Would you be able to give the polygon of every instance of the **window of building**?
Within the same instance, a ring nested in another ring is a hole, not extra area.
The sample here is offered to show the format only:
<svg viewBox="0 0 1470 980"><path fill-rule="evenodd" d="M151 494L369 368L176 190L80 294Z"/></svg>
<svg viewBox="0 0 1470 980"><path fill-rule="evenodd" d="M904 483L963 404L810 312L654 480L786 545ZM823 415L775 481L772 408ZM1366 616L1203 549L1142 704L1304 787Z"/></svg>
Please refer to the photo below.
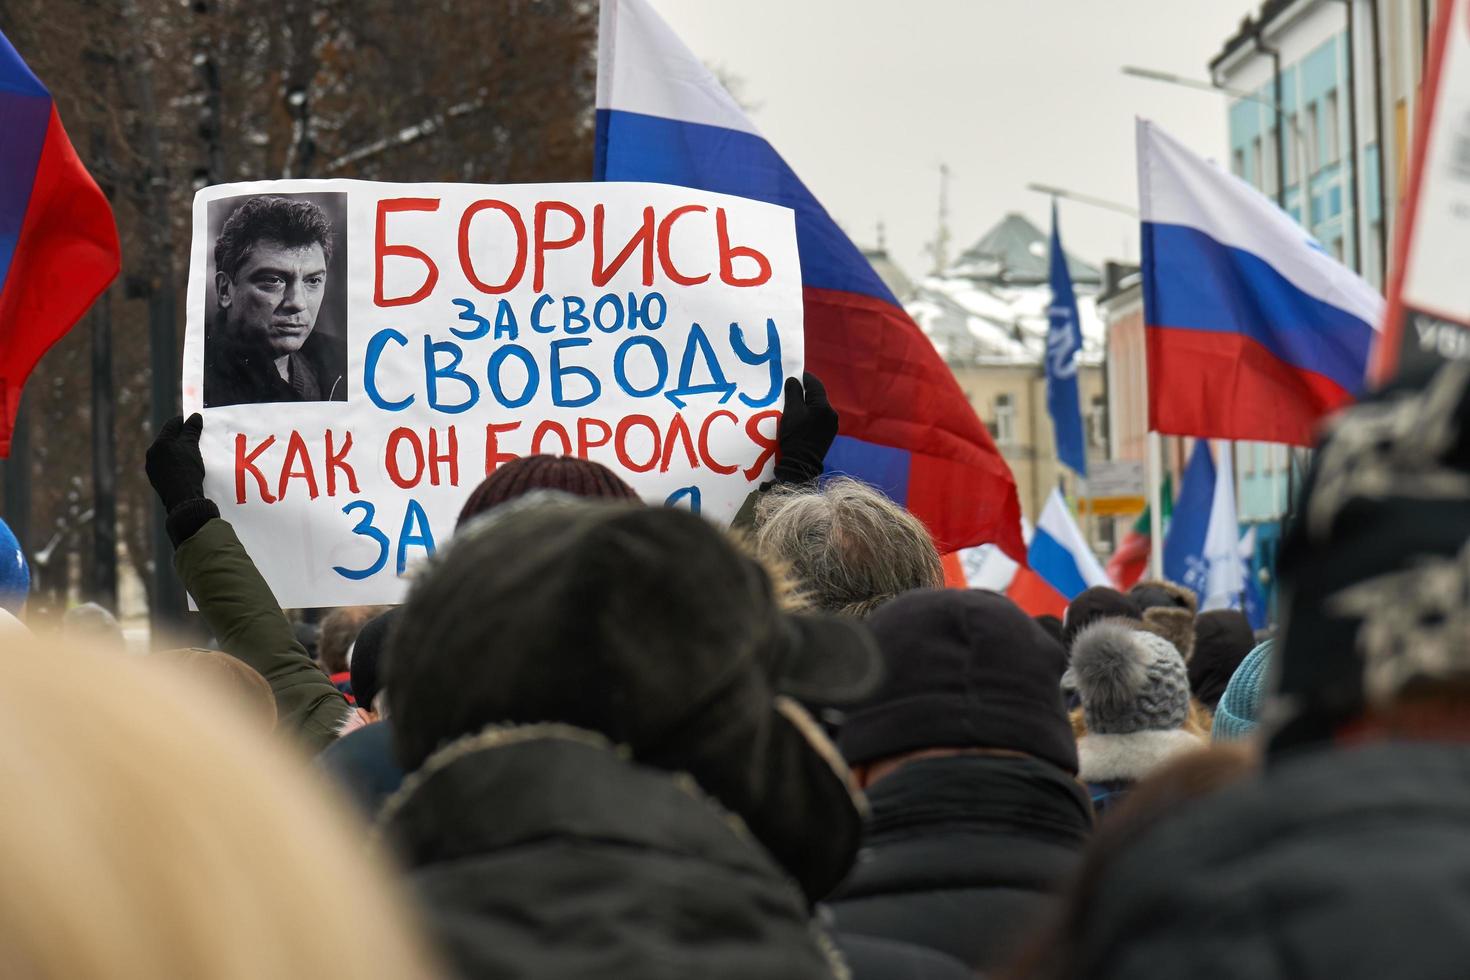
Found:
<svg viewBox="0 0 1470 980"><path fill-rule="evenodd" d="M1306 123L1303 135L1306 146L1305 151L1308 155L1306 162L1307 173L1313 173L1318 163L1314 158L1317 149L1320 145L1319 140L1319 108L1317 102L1308 105Z"/></svg>
<svg viewBox="0 0 1470 980"><path fill-rule="evenodd" d="M1263 149L1261 137L1255 137L1251 145L1251 172L1249 177L1258 188L1265 189L1263 165Z"/></svg>
<svg viewBox="0 0 1470 980"><path fill-rule="evenodd" d="M1247 442L1242 444L1243 454L1242 476L1253 477L1257 470L1257 457L1259 450L1259 443Z"/></svg>
<svg viewBox="0 0 1470 980"><path fill-rule="evenodd" d="M1268 129L1265 135L1264 150L1262 191L1273 198L1278 192L1278 182L1275 129Z"/></svg>
<svg viewBox="0 0 1470 980"><path fill-rule="evenodd" d="M1232 172L1239 177L1246 178L1245 161L1246 161L1245 154L1243 149L1238 148L1233 151L1232 158Z"/></svg>
<svg viewBox="0 0 1470 980"><path fill-rule="evenodd" d="M1325 163L1330 165L1338 162L1341 158L1341 148L1339 144L1340 127L1339 122L1339 102L1337 90L1333 89L1328 92L1324 101L1325 105L1323 122L1325 141Z"/></svg>
<svg viewBox="0 0 1470 980"><path fill-rule="evenodd" d="M1298 139L1296 134L1300 131L1299 113L1293 112L1288 115L1288 123L1285 134L1286 143L1285 162L1286 169L1285 180L1288 187L1295 185L1298 181L1299 168L1298 157L1300 148Z"/></svg>
<svg viewBox="0 0 1470 980"><path fill-rule="evenodd" d="M994 417L993 434L997 443L1001 445L1014 445L1016 441L1016 410L1012 396L1009 392L995 395L994 404Z"/></svg>
<svg viewBox="0 0 1470 980"><path fill-rule="evenodd" d="M1381 218L1372 223L1370 231L1370 260L1366 268L1365 273L1370 283L1381 289L1383 284L1380 280L1380 276L1384 251L1384 226Z"/></svg>
<svg viewBox="0 0 1470 980"><path fill-rule="evenodd" d="M1091 404L1087 419L1087 437L1089 447L1100 450L1105 450L1107 437L1106 400L1103 395L1094 395L1091 400Z"/></svg>

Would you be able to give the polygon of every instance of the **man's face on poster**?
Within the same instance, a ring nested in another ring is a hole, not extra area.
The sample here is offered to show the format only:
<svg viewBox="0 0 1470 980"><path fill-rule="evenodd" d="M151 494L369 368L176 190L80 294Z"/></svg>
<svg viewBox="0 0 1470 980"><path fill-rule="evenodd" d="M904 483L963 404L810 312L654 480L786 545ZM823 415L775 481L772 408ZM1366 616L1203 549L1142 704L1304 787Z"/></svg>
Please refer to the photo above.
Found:
<svg viewBox="0 0 1470 980"><path fill-rule="evenodd" d="M299 350L310 335L317 318L325 289L326 263L322 247L317 243L294 247L264 238L253 245L233 277L221 272L215 274L219 307L223 310L227 333L237 342L269 350L274 358L284 357Z"/></svg>

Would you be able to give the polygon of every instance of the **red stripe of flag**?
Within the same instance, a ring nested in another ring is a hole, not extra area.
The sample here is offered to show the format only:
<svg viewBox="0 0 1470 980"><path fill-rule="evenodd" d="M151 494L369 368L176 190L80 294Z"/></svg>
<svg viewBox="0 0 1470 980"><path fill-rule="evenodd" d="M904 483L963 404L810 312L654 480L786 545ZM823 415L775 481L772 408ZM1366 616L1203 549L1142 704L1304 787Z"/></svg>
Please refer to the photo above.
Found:
<svg viewBox="0 0 1470 980"><path fill-rule="evenodd" d="M76 323L119 272L121 261L117 231L109 203L78 158L53 106L20 234L0 298L0 458L9 456L11 435L23 385L40 357Z"/></svg>
<svg viewBox="0 0 1470 980"><path fill-rule="evenodd" d="M1146 335L1151 430L1167 434L1312 445L1320 419L1353 402L1353 395L1323 375L1290 367L1270 353L1263 345L1239 333L1147 326Z"/></svg>
<svg viewBox="0 0 1470 980"><path fill-rule="evenodd" d="M822 379L841 420L841 434L868 442L909 451L908 499L902 502L927 525L941 553L990 542L1018 561L1025 562L1019 499L1013 475L952 374L930 342L905 311L884 300L854 293L805 287L806 368Z"/></svg>

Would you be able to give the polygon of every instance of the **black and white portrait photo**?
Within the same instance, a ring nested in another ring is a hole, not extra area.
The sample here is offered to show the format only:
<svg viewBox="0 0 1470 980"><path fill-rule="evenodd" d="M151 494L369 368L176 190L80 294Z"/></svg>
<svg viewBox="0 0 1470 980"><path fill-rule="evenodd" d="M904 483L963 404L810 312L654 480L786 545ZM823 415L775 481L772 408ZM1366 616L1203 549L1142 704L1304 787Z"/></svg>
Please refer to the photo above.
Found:
<svg viewBox="0 0 1470 980"><path fill-rule="evenodd" d="M204 407L259 403L346 401L346 195L342 193L251 195L222 199L208 204L209 234L213 245L207 282L203 386Z"/></svg>

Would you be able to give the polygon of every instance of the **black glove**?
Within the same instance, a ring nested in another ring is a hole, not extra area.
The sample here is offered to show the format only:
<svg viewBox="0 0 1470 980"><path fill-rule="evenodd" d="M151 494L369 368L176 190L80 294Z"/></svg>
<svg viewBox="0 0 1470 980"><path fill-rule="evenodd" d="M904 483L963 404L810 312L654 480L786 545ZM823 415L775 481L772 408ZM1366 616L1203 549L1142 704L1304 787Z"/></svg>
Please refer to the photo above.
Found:
<svg viewBox="0 0 1470 980"><path fill-rule="evenodd" d="M780 483L801 484L816 480L823 472L825 457L837 435L839 423L838 414L831 406L822 382L813 374L805 372L802 381L792 378L786 379L784 410L778 431L780 458L774 469L775 480Z"/></svg>
<svg viewBox="0 0 1470 980"><path fill-rule="evenodd" d="M217 505L203 496L203 484L205 469L199 446L203 417L196 413L186 421L177 416L166 422L146 454L145 468L149 479L167 512L166 530L175 547L179 546L212 519L220 516Z"/></svg>
<svg viewBox="0 0 1470 980"><path fill-rule="evenodd" d="M173 511L184 502L204 498L203 485L205 469L199 446L203 417L196 413L186 421L176 416L165 423L146 453L146 473L166 511Z"/></svg>

